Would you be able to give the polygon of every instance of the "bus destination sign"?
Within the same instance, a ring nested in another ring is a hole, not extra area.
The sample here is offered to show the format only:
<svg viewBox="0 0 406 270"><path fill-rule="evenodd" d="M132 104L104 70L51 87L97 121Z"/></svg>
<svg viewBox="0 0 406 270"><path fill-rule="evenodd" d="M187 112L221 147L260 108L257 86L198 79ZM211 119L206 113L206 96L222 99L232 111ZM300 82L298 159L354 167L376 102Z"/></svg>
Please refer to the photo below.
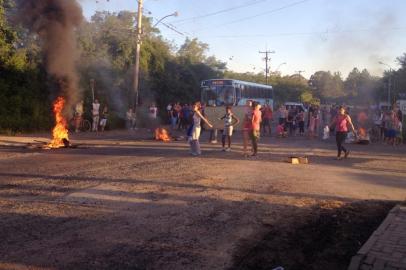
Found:
<svg viewBox="0 0 406 270"><path fill-rule="evenodd" d="M213 82L212 80L212 85L224 85L224 81L222 80L214 80Z"/></svg>

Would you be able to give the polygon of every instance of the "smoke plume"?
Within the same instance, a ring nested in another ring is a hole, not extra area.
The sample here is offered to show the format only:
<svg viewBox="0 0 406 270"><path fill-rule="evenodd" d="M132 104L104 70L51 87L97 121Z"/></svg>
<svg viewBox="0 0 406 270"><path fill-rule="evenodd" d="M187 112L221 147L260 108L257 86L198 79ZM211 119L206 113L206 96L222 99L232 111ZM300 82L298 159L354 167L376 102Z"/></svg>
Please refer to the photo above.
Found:
<svg viewBox="0 0 406 270"><path fill-rule="evenodd" d="M76 43L75 30L81 23L83 19L82 10L79 4L76 0L17 0L17 18L26 28L35 33L40 37L42 48L45 58L47 72L57 81L59 90L59 95L63 95L67 100L67 107L77 102L79 98L78 77L75 65L78 57Z"/></svg>

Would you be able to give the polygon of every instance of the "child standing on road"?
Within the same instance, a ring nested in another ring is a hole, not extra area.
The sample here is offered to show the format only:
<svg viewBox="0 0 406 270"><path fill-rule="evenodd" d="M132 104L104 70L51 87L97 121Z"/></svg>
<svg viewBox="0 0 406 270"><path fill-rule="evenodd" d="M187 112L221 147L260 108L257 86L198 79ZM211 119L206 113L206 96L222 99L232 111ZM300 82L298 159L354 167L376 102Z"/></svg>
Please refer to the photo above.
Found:
<svg viewBox="0 0 406 270"><path fill-rule="evenodd" d="M232 113L231 108L232 107L228 106L226 108L226 113L222 118L221 116L220 120L224 120L224 128L222 138L222 151L231 151L231 139L233 131L233 126L238 124L239 123L239 119ZM225 147L226 137L228 142L228 146L226 149ZM234 124L233 122L234 119Z"/></svg>

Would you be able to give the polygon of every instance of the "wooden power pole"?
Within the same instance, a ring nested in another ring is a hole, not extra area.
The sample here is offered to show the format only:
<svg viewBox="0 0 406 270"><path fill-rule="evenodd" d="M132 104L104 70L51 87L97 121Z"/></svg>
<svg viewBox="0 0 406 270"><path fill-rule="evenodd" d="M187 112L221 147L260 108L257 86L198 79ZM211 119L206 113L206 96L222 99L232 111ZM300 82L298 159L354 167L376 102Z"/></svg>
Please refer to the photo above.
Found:
<svg viewBox="0 0 406 270"><path fill-rule="evenodd" d="M276 52L274 51L269 51L267 50L263 52L259 51L260 54L265 54L265 58L264 58L266 66L265 71L266 81L266 85L268 85L268 75L269 71L268 62L270 62L271 58L270 59L269 54L274 53Z"/></svg>
<svg viewBox="0 0 406 270"><path fill-rule="evenodd" d="M137 26L136 47L136 55L134 71L134 89L135 99L134 104L135 110L138 106L139 94L139 78L140 58L140 54L142 35L142 10L143 0L137 0L138 4L137 21Z"/></svg>

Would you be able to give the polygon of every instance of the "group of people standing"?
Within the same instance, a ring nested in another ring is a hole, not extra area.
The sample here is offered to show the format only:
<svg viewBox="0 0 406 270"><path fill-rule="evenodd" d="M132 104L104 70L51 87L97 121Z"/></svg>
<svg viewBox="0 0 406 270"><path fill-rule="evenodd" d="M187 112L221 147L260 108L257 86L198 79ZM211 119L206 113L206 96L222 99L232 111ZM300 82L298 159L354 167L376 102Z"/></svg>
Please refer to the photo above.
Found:
<svg viewBox="0 0 406 270"><path fill-rule="evenodd" d="M260 132L262 117L261 110L261 106L258 102L247 101L244 112L243 127L244 149L244 155L248 157L248 143L251 139L252 149L251 156L256 156L258 152L258 143L260 136ZM213 126L210 122L204 115L202 110L202 106L200 102L195 102L192 107L192 122L188 129L188 136L191 148L191 155L197 156L201 154L199 139L200 139L202 120L209 128L213 128ZM225 107L225 113L219 120L224 120L224 125L222 137L222 151L230 151L233 133L233 127L239 123L240 119L234 115L230 106ZM227 148L226 145L226 140L227 142Z"/></svg>
<svg viewBox="0 0 406 270"><path fill-rule="evenodd" d="M390 145L394 145L402 143L403 139L402 132L403 127L402 122L402 112L397 107L396 109L387 111L378 110L376 111L373 119L376 131L376 135L378 140Z"/></svg>
<svg viewBox="0 0 406 270"><path fill-rule="evenodd" d="M126 123L126 128L129 130L137 130L137 114L137 110L132 108L129 108L126 113L125 117ZM155 126L158 119L158 108L155 103L151 103L146 114L144 115L146 115L148 119L143 120L147 120L149 125L151 126ZM141 115L143 115L142 112L141 110ZM140 119L138 119L138 120L142 120Z"/></svg>
<svg viewBox="0 0 406 270"><path fill-rule="evenodd" d="M91 131L95 132L99 131L99 126L101 131L104 131L107 124L107 121L109 113L107 105L104 105L102 111L99 110L101 106L97 98L92 103L91 116L92 114L92 122ZM75 109L74 115L75 125L75 132L79 132L81 128L82 122L83 124L84 105L84 101L82 100L76 104Z"/></svg>
<svg viewBox="0 0 406 270"><path fill-rule="evenodd" d="M263 122L263 117L266 112L263 108L261 111L261 106L258 102L247 101L244 109L243 130L243 150L245 156L249 156L248 145L251 140L251 156L256 156L258 152L258 144L260 137L261 127L264 127ZM355 135L357 133L351 118L347 113L345 107L341 106L337 110L335 115L331 119L330 126L335 130L336 134L337 155L336 159L340 160L349 156L350 151L344 147L344 143L350 128ZM201 154L199 139L200 138L202 121L210 128L214 127L204 115L202 111L202 106L200 102L195 102L192 107L192 122L188 129L188 133L191 150L192 155L197 156ZM224 116L219 119L224 121L224 125L222 137L222 151L230 151L233 132L233 127L239 123L240 119L234 115L230 106L226 106ZM299 116L299 128L304 130L304 112L298 111L296 117ZM279 125L289 123L289 113L285 119L279 119ZM309 119L309 128L315 125L314 120ZM310 117L317 118L313 115L318 115L318 113L311 113Z"/></svg>
<svg viewBox="0 0 406 270"><path fill-rule="evenodd" d="M185 130L192 123L193 105L194 104L190 105L186 103L182 105L178 102L172 104L168 104L166 109L168 118L170 121L171 126L172 130L178 129L179 130ZM201 108L202 112L204 109L202 105L201 104L202 110Z"/></svg>
<svg viewBox="0 0 406 270"><path fill-rule="evenodd" d="M302 136L305 135L305 125L307 129L307 133L310 138L317 137L320 126L321 120L321 114L320 110L318 106L310 105L307 112L303 111L305 110L299 106L292 105L288 108L282 104L276 112L278 121L277 130L277 135L280 137L284 137L298 135ZM307 125L305 124L307 119Z"/></svg>

